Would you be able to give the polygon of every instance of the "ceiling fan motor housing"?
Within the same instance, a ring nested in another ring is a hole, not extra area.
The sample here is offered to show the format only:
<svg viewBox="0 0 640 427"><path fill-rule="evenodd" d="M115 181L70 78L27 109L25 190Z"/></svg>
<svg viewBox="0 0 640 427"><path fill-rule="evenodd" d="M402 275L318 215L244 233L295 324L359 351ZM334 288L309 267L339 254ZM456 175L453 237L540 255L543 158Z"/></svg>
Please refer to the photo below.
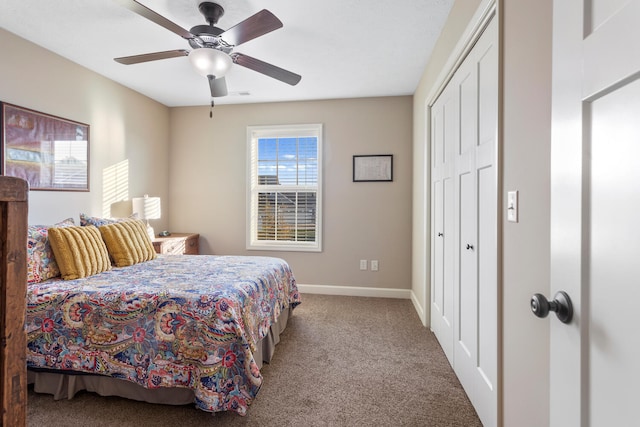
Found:
<svg viewBox="0 0 640 427"><path fill-rule="evenodd" d="M231 52L233 46L226 43L220 36L225 31L215 26L214 25L224 13L223 7L216 3L210 2L200 2L199 9L209 24L207 25L198 25L191 28L189 32L196 37L188 40L189 44L193 49L204 48L211 48L223 51L227 54Z"/></svg>
<svg viewBox="0 0 640 427"><path fill-rule="evenodd" d="M212 48L220 50L226 53L230 53L233 47L224 42L220 36L225 31L219 28L209 25L199 25L192 28L190 31L195 37L187 41L193 49L204 48Z"/></svg>

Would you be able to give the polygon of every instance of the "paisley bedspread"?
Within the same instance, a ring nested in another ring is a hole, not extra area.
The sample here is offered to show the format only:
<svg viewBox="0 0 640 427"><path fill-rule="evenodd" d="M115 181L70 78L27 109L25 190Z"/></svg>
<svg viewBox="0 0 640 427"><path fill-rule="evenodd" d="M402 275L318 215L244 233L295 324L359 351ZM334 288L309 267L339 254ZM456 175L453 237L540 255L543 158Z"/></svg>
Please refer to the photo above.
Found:
<svg viewBox="0 0 640 427"><path fill-rule="evenodd" d="M264 337L283 309L301 303L294 276L286 262L278 258L245 256L181 256L159 255L157 259L127 267L117 268L87 278L67 281L52 279L28 286L26 327L28 338L27 363L29 368L41 368L99 374L127 380L149 388L172 387L189 387L195 392L195 404L201 409L213 412L229 410L244 414L262 384L262 378L253 356L257 342Z"/></svg>

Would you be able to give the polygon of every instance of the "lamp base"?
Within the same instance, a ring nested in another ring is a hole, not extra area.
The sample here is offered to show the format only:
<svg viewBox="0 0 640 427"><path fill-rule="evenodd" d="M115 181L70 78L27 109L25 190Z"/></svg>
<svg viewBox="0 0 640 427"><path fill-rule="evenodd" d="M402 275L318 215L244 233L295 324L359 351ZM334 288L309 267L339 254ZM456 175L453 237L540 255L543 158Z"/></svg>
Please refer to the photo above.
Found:
<svg viewBox="0 0 640 427"><path fill-rule="evenodd" d="M149 236L150 239L153 240L155 239L155 233L153 227L148 224L147 225L147 232Z"/></svg>

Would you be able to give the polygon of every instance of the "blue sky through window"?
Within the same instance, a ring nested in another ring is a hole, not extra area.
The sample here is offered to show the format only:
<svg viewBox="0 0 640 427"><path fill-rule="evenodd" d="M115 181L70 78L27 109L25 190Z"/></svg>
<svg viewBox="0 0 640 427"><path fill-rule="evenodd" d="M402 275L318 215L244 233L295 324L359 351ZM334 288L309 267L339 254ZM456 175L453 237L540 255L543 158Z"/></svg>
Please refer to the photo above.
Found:
<svg viewBox="0 0 640 427"><path fill-rule="evenodd" d="M265 179L263 182L270 184L291 185L316 185L318 176L317 137L292 138L259 138L258 143L258 175L262 177L274 177L273 181Z"/></svg>

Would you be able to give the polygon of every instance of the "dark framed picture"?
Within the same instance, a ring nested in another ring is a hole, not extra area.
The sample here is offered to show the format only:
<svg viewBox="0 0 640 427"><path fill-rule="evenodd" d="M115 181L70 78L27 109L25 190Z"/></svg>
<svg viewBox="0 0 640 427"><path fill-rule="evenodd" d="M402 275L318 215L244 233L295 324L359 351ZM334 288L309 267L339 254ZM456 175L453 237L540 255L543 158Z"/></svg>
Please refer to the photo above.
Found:
<svg viewBox="0 0 640 427"><path fill-rule="evenodd" d="M2 150L2 174L25 179L33 190L89 191L89 125L57 117L2 102L2 130L1 134Z"/></svg>
<svg viewBox="0 0 640 427"><path fill-rule="evenodd" d="M353 182L386 182L393 181L393 155L353 155Z"/></svg>

